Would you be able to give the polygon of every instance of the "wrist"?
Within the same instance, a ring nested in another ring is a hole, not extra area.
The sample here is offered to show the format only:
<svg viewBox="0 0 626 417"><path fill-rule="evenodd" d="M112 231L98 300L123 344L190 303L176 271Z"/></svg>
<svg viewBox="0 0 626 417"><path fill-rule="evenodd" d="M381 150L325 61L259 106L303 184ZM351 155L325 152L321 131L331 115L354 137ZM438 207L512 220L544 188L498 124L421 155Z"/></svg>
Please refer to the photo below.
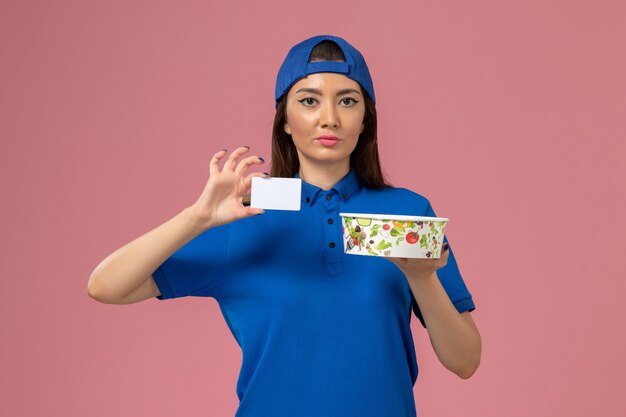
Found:
<svg viewBox="0 0 626 417"><path fill-rule="evenodd" d="M411 272L405 273L406 278L411 282L415 283L418 285L430 285L439 281L436 271L430 272Z"/></svg>
<svg viewBox="0 0 626 417"><path fill-rule="evenodd" d="M203 232L215 226L212 221L204 216L200 215L197 209L193 206L189 206L183 210L181 214L183 215L198 234Z"/></svg>

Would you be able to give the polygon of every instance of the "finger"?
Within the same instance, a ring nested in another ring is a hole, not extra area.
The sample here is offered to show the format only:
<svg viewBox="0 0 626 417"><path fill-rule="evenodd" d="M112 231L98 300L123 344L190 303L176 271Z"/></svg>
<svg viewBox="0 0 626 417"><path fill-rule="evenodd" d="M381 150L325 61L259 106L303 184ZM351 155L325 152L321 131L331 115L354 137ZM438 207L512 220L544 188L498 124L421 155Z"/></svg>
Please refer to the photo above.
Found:
<svg viewBox="0 0 626 417"><path fill-rule="evenodd" d="M240 157L244 154L249 151L250 147L248 146L244 146L238 148L233 151L227 160L224 165L224 170L229 170L234 171L234 169Z"/></svg>
<svg viewBox="0 0 626 417"><path fill-rule="evenodd" d="M245 207L245 212L248 216L259 215L265 213L265 210L258 208Z"/></svg>
<svg viewBox="0 0 626 417"><path fill-rule="evenodd" d="M442 250L439 259L439 263L443 264L444 267L447 264L450 252L449 250L449 246L447 247L442 247Z"/></svg>
<svg viewBox="0 0 626 417"><path fill-rule="evenodd" d="M246 190L250 190L251 188L252 178L255 177L269 178L270 177L268 173L262 173L256 172L249 175L243 179L243 184Z"/></svg>
<svg viewBox="0 0 626 417"><path fill-rule="evenodd" d="M449 249L449 246L448 242L445 242L443 245L443 250L446 251Z"/></svg>
<svg viewBox="0 0 626 417"><path fill-rule="evenodd" d="M222 160L227 153L227 149L224 149L214 154L210 162L210 176L213 176L212 177L218 173L219 173L219 161Z"/></svg>
<svg viewBox="0 0 626 417"><path fill-rule="evenodd" d="M236 176L244 176L249 167L254 164L260 165L265 162L263 158L255 155L242 159L239 163L235 169Z"/></svg>

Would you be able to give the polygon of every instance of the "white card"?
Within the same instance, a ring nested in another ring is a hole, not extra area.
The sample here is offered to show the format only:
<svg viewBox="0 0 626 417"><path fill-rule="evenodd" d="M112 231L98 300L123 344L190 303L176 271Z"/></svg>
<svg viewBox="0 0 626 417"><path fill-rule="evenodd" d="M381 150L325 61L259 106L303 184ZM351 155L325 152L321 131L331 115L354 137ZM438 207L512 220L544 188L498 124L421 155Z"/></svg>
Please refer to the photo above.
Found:
<svg viewBox="0 0 626 417"><path fill-rule="evenodd" d="M270 178L252 177L251 202L250 207L256 208L276 210L286 210L299 211L301 206L301 187L302 182L300 178L284 178L276 177Z"/></svg>

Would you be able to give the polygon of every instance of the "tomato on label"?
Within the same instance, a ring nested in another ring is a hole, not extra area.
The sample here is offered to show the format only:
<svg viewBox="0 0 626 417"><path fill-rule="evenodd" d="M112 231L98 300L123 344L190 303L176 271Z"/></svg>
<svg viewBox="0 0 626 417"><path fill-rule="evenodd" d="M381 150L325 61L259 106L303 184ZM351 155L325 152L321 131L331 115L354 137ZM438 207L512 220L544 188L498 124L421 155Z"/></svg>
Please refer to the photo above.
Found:
<svg viewBox="0 0 626 417"><path fill-rule="evenodd" d="M409 232L406 236L406 242L410 244L414 244L418 242L419 240L419 235L415 232Z"/></svg>

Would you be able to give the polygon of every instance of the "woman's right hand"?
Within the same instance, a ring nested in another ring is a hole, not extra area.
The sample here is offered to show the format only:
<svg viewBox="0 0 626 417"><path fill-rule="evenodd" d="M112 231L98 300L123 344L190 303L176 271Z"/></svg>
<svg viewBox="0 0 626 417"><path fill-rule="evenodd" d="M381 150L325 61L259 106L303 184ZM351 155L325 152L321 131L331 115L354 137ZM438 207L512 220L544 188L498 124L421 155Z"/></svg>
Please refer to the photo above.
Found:
<svg viewBox="0 0 626 417"><path fill-rule="evenodd" d="M227 151L223 150L213 155L210 164L210 177L200 197L189 209L196 217L201 226L206 229L228 223L240 219L263 213L265 210L243 206L243 197L250 193L252 177L268 177L263 173L256 172L246 176L249 167L254 164L260 165L264 163L263 159L255 155L240 159L249 151L249 147L236 148L226 160L221 171L219 169L219 162L227 156Z"/></svg>

